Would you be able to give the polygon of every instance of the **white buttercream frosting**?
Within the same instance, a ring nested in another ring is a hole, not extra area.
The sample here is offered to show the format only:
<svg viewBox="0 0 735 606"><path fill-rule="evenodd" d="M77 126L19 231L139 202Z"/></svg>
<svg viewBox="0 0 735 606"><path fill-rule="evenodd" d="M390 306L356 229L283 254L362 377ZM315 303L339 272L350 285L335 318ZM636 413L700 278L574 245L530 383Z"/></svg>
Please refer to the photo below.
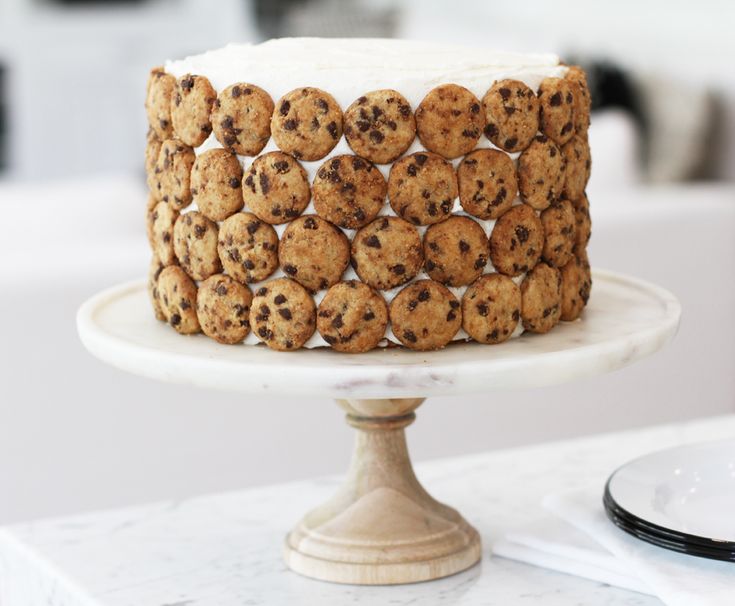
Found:
<svg viewBox="0 0 735 606"><path fill-rule="evenodd" d="M495 81L508 78L520 80L535 91L545 77L563 77L567 70L554 54L521 54L409 41L381 39L347 39L283 38L256 44L232 44L220 49L166 63L165 70L176 77L191 74L206 76L218 93L232 84L242 82L254 84L268 92L276 103L281 96L296 88L307 86L320 88L331 94L344 110L361 95L372 90L391 88L400 92L409 102L414 110L429 91L440 84L453 83L466 87L481 99ZM300 162L312 182L320 166L331 156L353 153L343 136L328 157L315 162ZM195 152L198 154L221 145L212 134ZM316 331L305 347L329 346ZM389 304L405 285L381 293ZM494 222L470 217L481 224L489 237ZM416 137L407 154L425 150ZM477 148L495 148L484 136L478 141ZM460 301L467 287L449 288ZM254 158L239 156L246 172ZM380 215L395 215L387 200ZM251 332L245 340L245 344L256 344L260 340ZM272 138L261 153L278 150ZM467 216L456 199L453 214ZM350 266L342 279L358 279ZM377 165L387 180L390 165ZM389 327L385 339L399 344ZM454 340L465 340L469 336L461 329ZM280 237L288 224L273 226ZM314 296L317 306L326 292L321 290ZM280 269L264 282L286 275ZM429 278L422 270L412 281ZM513 336L521 335L523 329L520 322ZM303 214L314 214L311 203ZM343 230L351 240L354 230ZM461 163L459 158L451 161L455 168ZM494 272L489 262L484 273ZM427 226L419 226L422 237ZM261 283L249 285L256 291ZM520 284L523 276L513 279ZM516 161L519 154L509 154Z"/></svg>

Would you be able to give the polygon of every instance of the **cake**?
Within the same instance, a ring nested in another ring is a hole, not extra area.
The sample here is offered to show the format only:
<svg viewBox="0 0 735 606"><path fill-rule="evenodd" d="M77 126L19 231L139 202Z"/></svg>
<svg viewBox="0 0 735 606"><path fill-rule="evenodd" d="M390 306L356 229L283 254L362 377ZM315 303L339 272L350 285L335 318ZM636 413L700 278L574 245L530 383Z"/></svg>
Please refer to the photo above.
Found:
<svg viewBox="0 0 735 606"><path fill-rule="evenodd" d="M279 351L326 347L354 354L389 345L425 352L467 339L494 346L525 332L546 333L561 321L578 321L590 295L591 279L586 247L590 236L589 202L584 191L590 175L589 125L590 99L584 71L549 54L516 54L397 40L296 38L230 46L153 68L148 82L146 108L149 124L145 157L148 187L147 227L152 253L148 287L155 316L183 335L202 333L224 344L264 344Z"/></svg>

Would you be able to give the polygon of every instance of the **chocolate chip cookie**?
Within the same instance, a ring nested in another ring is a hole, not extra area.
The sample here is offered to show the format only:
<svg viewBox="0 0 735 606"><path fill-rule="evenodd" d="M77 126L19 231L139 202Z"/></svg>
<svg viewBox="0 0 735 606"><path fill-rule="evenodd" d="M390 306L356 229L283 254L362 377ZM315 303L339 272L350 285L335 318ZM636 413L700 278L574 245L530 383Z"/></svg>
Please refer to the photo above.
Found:
<svg viewBox="0 0 735 606"><path fill-rule="evenodd" d="M203 333L221 343L226 344L234 344L242 342L250 331L249 316L252 294L249 288L241 284L229 276L222 274L216 274L211 276L199 285L196 302L197 317Z"/></svg>
<svg viewBox="0 0 735 606"><path fill-rule="evenodd" d="M577 247L569 262L560 269L562 282L561 291L561 320L572 321L578 318L581 314L589 299L592 284L591 271L586 252L583 247Z"/></svg>
<svg viewBox="0 0 735 606"><path fill-rule="evenodd" d="M157 255L154 253L151 258L151 262L149 267L148 280L147 284L149 297L156 319L160 321L165 321L166 318L161 307L158 292L157 280L164 267Z"/></svg>
<svg viewBox="0 0 735 606"><path fill-rule="evenodd" d="M432 89L423 99L416 111L416 122L419 139L426 149L450 159L459 157L474 149L485 125L480 103L473 93L466 88L455 84L445 84Z"/></svg>
<svg viewBox="0 0 735 606"><path fill-rule="evenodd" d="M541 83L538 92L538 96L540 104L540 130L560 146L569 141L575 132L574 124L575 120L574 113L575 102L572 87L567 80L559 78L545 78Z"/></svg>
<svg viewBox="0 0 735 606"><path fill-rule="evenodd" d="M241 187L242 169L236 155L224 149L210 149L197 157L193 166L190 183L192 193L199 209L205 216L215 221L222 221L243 207L243 200Z"/></svg>
<svg viewBox="0 0 735 606"><path fill-rule="evenodd" d="M374 163L383 164L393 162L409 148L416 136L416 122L409 103L399 92L391 89L383 89L366 93L349 106L344 115L344 131L348 144L356 154Z"/></svg>
<svg viewBox="0 0 735 606"><path fill-rule="evenodd" d="M195 155L192 148L174 139L165 140L161 145L154 172L153 185L152 191L157 199L168 202L177 210L181 210L190 204L192 200L192 196L190 188L190 181L191 171L195 161Z"/></svg>
<svg viewBox="0 0 735 606"><path fill-rule="evenodd" d="M357 229L372 221L383 207L387 190L387 184L382 174L372 163L358 156L342 155L327 160L318 170L313 184L314 208L321 217L343 228Z"/></svg>
<svg viewBox="0 0 735 606"><path fill-rule="evenodd" d="M171 120L171 101L176 85L176 78L166 73L162 67L157 67L151 70L148 82L145 106L149 125L159 139L169 139L173 137L173 128Z"/></svg>
<svg viewBox="0 0 735 606"><path fill-rule="evenodd" d="M359 353L371 350L383 339L388 322L388 308L382 296L367 285L355 280L337 283L330 288L317 309L317 330L325 341L336 351L351 353Z"/></svg>
<svg viewBox="0 0 735 606"><path fill-rule="evenodd" d="M156 134L153 129L149 129L146 140L145 155L145 162L146 182L150 192L153 197L158 201L158 191L157 184L156 167L162 143Z"/></svg>
<svg viewBox="0 0 735 606"><path fill-rule="evenodd" d="M488 344L495 344L503 342L510 338L514 331L520 318L521 302L521 291L511 278L497 273L493 273L482 276L465 290L462 300L462 307L463 329L477 342Z"/></svg>
<svg viewBox="0 0 735 606"><path fill-rule="evenodd" d="M178 211L174 209L171 205L165 202L159 202L153 209L148 212L148 226L149 242L154 253L165 267L175 262L174 243L173 233L174 231L174 225L179 215Z"/></svg>
<svg viewBox="0 0 735 606"><path fill-rule="evenodd" d="M544 135L538 135L529 146L519 157L518 164L519 190L524 201L537 210L543 210L560 197L563 189L565 174L565 160L559 149L553 141Z"/></svg>
<svg viewBox="0 0 735 606"><path fill-rule="evenodd" d="M486 124L484 130L485 136L498 147L508 152L517 152L526 149L539 129L539 103L538 99L532 90L521 81L510 79L505 79L497 82L490 88L483 98L482 105Z"/></svg>
<svg viewBox="0 0 735 606"><path fill-rule="evenodd" d="M590 149L586 139L576 135L560 148L566 163L565 174L565 179L563 189L566 196L571 199L578 199L584 192L590 176L591 168L591 162Z"/></svg>
<svg viewBox="0 0 735 606"><path fill-rule="evenodd" d="M218 239L218 225L199 211L192 211L185 214L180 215L174 226L174 250L179 263L189 276L196 280L204 280L222 269L217 249Z"/></svg>
<svg viewBox="0 0 735 606"><path fill-rule="evenodd" d="M200 327L196 312L197 286L181 267L173 265L163 269L158 277L157 286L160 306L166 321L180 334L194 334L200 332Z"/></svg>
<svg viewBox="0 0 735 606"><path fill-rule="evenodd" d="M246 206L263 221L272 224L280 224L288 222L300 215L308 205L311 198L311 193L307 174L299 162L289 155L282 152L270 152L256 158L248 170L244 179L242 191Z"/></svg>
<svg viewBox="0 0 735 606"><path fill-rule="evenodd" d="M211 117L212 128L216 138L224 147L237 154L249 156L254 156L260 153L270 138L270 123L274 107L273 101L268 93L255 85L246 83L238 83L227 87L222 91L214 102Z"/></svg>
<svg viewBox="0 0 735 606"><path fill-rule="evenodd" d="M539 333L545 333L549 331L559 322L561 313L561 274L559 270L540 261L525 277L521 285L521 294L522 298L521 315L524 328L530 332Z"/></svg>
<svg viewBox="0 0 735 606"><path fill-rule="evenodd" d="M280 265L284 272L312 292L328 288L340 280L350 261L350 244L344 233L329 222L317 216L310 215L300 217L289 224L282 235L278 252Z"/></svg>
<svg viewBox="0 0 735 606"><path fill-rule="evenodd" d="M575 214L574 209L570 201L563 198L541 213L540 219L544 229L544 235L543 260L555 267L561 267L567 263L571 257L575 241Z"/></svg>
<svg viewBox="0 0 735 606"><path fill-rule="evenodd" d="M419 272L423 263L423 254L420 236L416 228L406 221L397 217L379 217L358 231L353 238L351 248L351 263L361 280L373 288L384 290L405 284Z"/></svg>
<svg viewBox="0 0 735 606"><path fill-rule="evenodd" d="M254 214L242 212L233 215L220 224L219 231L218 244L217 248L219 257L226 273L242 283L260 282L270 276L278 268L278 237L273 227L262 221Z"/></svg>
<svg viewBox="0 0 735 606"><path fill-rule="evenodd" d="M577 246L586 247L591 235L591 220L589 208L589 202L585 193L575 199L572 199L572 203L575 213L575 242Z"/></svg>
<svg viewBox="0 0 735 606"><path fill-rule="evenodd" d="M472 283L481 275L488 260L489 250L488 239L483 228L479 224L468 217L452 216L447 220L429 227L423 237L423 247L426 272L434 280L453 287L463 286Z"/></svg>
<svg viewBox="0 0 735 606"><path fill-rule="evenodd" d="M468 154L459 165L457 173L460 202L465 212L482 219L496 219L510 208L518 192L518 186L515 165L509 156L501 151L489 149L479 149Z"/></svg>
<svg viewBox="0 0 735 606"><path fill-rule="evenodd" d="M591 101L591 97L585 72L579 66L570 66L568 71L564 79L570 84L574 98L574 124L576 133L581 136L585 136L588 130L590 121Z"/></svg>
<svg viewBox="0 0 735 606"><path fill-rule="evenodd" d="M493 266L498 272L511 276L516 276L528 271L536 265L542 253L544 242L544 232L542 223L532 208L524 204L513 207L497 220L490 237L490 256Z"/></svg>
<svg viewBox="0 0 735 606"><path fill-rule="evenodd" d="M343 118L341 109L333 97L324 91L316 88L305 87L293 90L282 97L277 104L271 120L271 132L276 143L281 150L301 160L314 161L325 157L336 145L342 134Z"/></svg>
<svg viewBox="0 0 735 606"><path fill-rule="evenodd" d="M437 154L418 151L395 162L391 168L388 181L388 194L391 206L398 215L416 225L426 225L436 223L445 219L451 214L458 191L457 179L452 165Z"/></svg>
<svg viewBox="0 0 735 606"><path fill-rule="evenodd" d="M405 287L391 302L389 311L392 330L396 338L405 346L413 350L422 351L441 349L452 340L462 325L462 315L459 301L446 287L432 280L420 280Z"/></svg>
<svg viewBox="0 0 735 606"><path fill-rule="evenodd" d="M188 74L177 79L175 91L172 98L171 115L173 126L177 137L187 145L194 147L201 145L208 137L212 131L210 116L213 105L217 97L216 92L206 77Z"/></svg>
<svg viewBox="0 0 735 606"><path fill-rule="evenodd" d="M316 322L316 309L313 299L305 288L293 280L286 278L280 278L267 283L256 291L251 305L250 322L253 332L271 349L282 351L296 350L303 346L314 333Z"/></svg>

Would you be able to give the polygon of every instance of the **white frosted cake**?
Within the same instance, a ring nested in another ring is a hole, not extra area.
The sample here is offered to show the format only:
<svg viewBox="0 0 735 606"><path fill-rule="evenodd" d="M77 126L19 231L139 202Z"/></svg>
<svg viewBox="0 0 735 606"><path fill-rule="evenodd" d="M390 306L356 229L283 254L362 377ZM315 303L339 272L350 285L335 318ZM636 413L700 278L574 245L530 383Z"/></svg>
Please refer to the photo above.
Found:
<svg viewBox="0 0 735 606"><path fill-rule="evenodd" d="M234 45L167 64L152 71L145 103L150 125L145 159L149 182L148 233L153 253L149 287L156 316L183 334L203 333L225 344L262 343L282 351L323 346L351 354L393 344L417 350L434 350L461 339L496 345L525 331L545 333L560 321L578 320L588 299L592 281L585 250L591 230L585 188L591 168L587 135L590 101L584 72L548 54L514 54L405 41L360 39L279 39L256 45Z"/></svg>

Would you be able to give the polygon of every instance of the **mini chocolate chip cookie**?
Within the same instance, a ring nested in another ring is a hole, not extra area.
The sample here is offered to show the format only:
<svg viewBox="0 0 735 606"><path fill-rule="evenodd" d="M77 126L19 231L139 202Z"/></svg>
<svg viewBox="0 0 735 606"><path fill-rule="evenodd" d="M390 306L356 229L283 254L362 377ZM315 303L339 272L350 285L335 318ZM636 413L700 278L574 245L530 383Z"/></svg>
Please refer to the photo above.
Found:
<svg viewBox="0 0 735 606"><path fill-rule="evenodd" d="M206 77L187 74L178 79L172 99L171 114L173 126L177 137L186 144L192 147L196 147L202 144L208 137L212 131L210 116L213 105L217 97L216 92Z"/></svg>
<svg viewBox="0 0 735 606"><path fill-rule="evenodd" d="M450 159L456 158L469 152L476 146L485 125L480 103L473 93L464 87L454 84L444 84L433 89L424 97L416 111L416 122L419 139L426 149Z"/></svg>
<svg viewBox="0 0 735 606"><path fill-rule="evenodd" d="M586 139L576 135L560 148L566 163L565 174L565 179L563 189L566 196L571 199L579 198L584 192L590 176L591 168L591 162L590 149Z"/></svg>
<svg viewBox="0 0 735 606"><path fill-rule="evenodd" d="M211 149L197 156L192 170L190 184L192 193L199 209L207 217L215 221L222 221L234 213L240 210L244 204L241 189L242 169L236 155L224 149Z"/></svg>
<svg viewBox="0 0 735 606"><path fill-rule="evenodd" d="M526 149L539 129L539 103L538 99L532 90L521 81L510 79L497 81L483 97L482 104L486 124L484 130L485 136L498 147L508 152L517 152Z"/></svg>
<svg viewBox="0 0 735 606"><path fill-rule="evenodd" d="M285 273L312 292L328 288L340 280L350 261L350 243L344 233L329 222L317 216L310 215L300 217L289 224L282 235L278 252L280 266Z"/></svg>
<svg viewBox="0 0 735 606"><path fill-rule="evenodd" d="M342 135L343 121L342 111L335 99L329 94L317 88L305 87L293 90L282 97L278 102L271 121L271 129L272 135L279 149L301 160L314 161L325 157L334 147Z"/></svg>
<svg viewBox="0 0 735 606"><path fill-rule="evenodd" d="M383 207L387 190L387 184L381 172L370 162L358 156L342 155L327 160L318 170L313 184L314 208L320 216L341 227L351 229L357 229L372 221Z"/></svg>
<svg viewBox="0 0 735 606"><path fill-rule="evenodd" d="M423 248L425 260L425 268L429 276L434 280L453 287L463 286L472 283L481 275L488 260L489 250L488 239L481 225L467 217L453 216L438 224L432 225L427 229L423 239Z"/></svg>
<svg viewBox="0 0 735 606"><path fill-rule="evenodd" d="M238 83L227 87L222 91L214 102L211 117L212 128L216 138L224 147L237 154L249 156L254 156L261 152L270 138L270 123L274 107L273 100L267 92L257 86L246 83Z"/></svg>
<svg viewBox="0 0 735 606"><path fill-rule="evenodd" d="M503 342L510 338L514 331L520 318L521 302L521 291L511 278L497 273L493 273L482 276L466 289L462 299L462 307L463 329L477 342L488 344L495 344Z"/></svg>
<svg viewBox="0 0 735 606"><path fill-rule="evenodd" d="M267 283L256 291L251 305L250 322L253 332L271 349L282 351L296 350L303 346L314 333L316 324L316 309L312 297L304 287L289 278L280 278Z"/></svg>
<svg viewBox="0 0 735 606"><path fill-rule="evenodd" d="M152 191L157 199L170 203L174 209L180 210L189 205L192 200L190 185L190 179L191 171L195 161L195 154L192 148L174 139L165 140L161 145L154 172L153 185Z"/></svg>
<svg viewBox="0 0 735 606"><path fill-rule="evenodd" d="M176 85L176 78L166 73L162 67L157 67L151 70L148 82L145 107L150 127L160 139L171 139L174 135L171 119L171 101Z"/></svg>
<svg viewBox="0 0 735 606"><path fill-rule="evenodd" d="M270 276L278 268L278 237L273 227L262 221L254 214L242 212L233 215L220 224L219 230L218 251L219 257L226 273L242 283L260 282Z"/></svg>
<svg viewBox="0 0 735 606"><path fill-rule="evenodd" d="M574 125L575 121L574 112L575 105L572 87L568 81L560 78L545 78L541 83L538 92L538 96L540 103L540 130L560 146L569 141L574 134L575 130Z"/></svg>
<svg viewBox="0 0 735 606"><path fill-rule="evenodd" d="M181 267L173 265L163 269L158 277L157 286L160 306L165 319L179 334L193 334L201 332L196 310L197 286Z"/></svg>
<svg viewBox="0 0 735 606"><path fill-rule="evenodd" d="M575 199L572 199L572 203L575 213L575 242L577 246L586 247L591 235L591 220L589 208L589 202L585 193Z"/></svg>
<svg viewBox="0 0 735 606"><path fill-rule="evenodd" d="M558 199L562 193L565 175L565 160L559 149L554 142L544 135L538 135L519 157L518 165L519 188L521 196L529 205L538 210L542 210Z"/></svg>
<svg viewBox="0 0 735 606"><path fill-rule="evenodd" d="M452 340L462 325L462 314L459 301L446 287L432 280L419 280L405 287L393 300L390 305L390 319L394 335L404 346L417 351L440 350Z"/></svg>
<svg viewBox="0 0 735 606"><path fill-rule="evenodd" d="M391 207L401 217L417 225L426 225L441 222L451 214L458 191L457 179L452 165L437 154L422 152L418 152L402 158L393 164L389 173L388 192Z"/></svg>
<svg viewBox="0 0 735 606"><path fill-rule="evenodd" d="M165 202L159 202L153 209L148 212L148 226L149 242L154 253L160 260L164 266L172 265L175 261L174 244L173 232L174 234L174 226L179 214L171 205Z"/></svg>
<svg viewBox="0 0 735 606"><path fill-rule="evenodd" d="M544 235L543 260L555 267L561 267L567 263L571 257L573 248L575 244L575 213L571 202L563 198L541 213L540 219L544 229Z"/></svg>
<svg viewBox="0 0 735 606"><path fill-rule="evenodd" d="M388 322L388 308L382 296L367 285L356 280L344 281L331 287L318 307L317 316L317 330L325 341L336 351L350 353L360 353L374 349L384 337Z"/></svg>
<svg viewBox="0 0 735 606"><path fill-rule="evenodd" d="M592 283L590 266L585 249L581 247L576 247L575 252L569 262L560 269L562 282L561 291L561 321L572 321L578 318L581 314L589 299Z"/></svg>
<svg viewBox="0 0 735 606"><path fill-rule="evenodd" d="M146 182L150 192L153 197L158 201L158 191L157 184L156 167L162 143L153 129L149 129L146 140L145 155L145 162Z"/></svg>
<svg viewBox="0 0 735 606"><path fill-rule="evenodd" d="M158 278L164 267L157 255L154 253L152 256L149 268L148 281L147 285L149 297L156 319L160 321L165 321L166 318L161 307L158 292L158 288L157 284Z"/></svg>
<svg viewBox="0 0 735 606"><path fill-rule="evenodd" d="M535 266L541 256L544 244L544 231L542 223L532 208L524 204L513 207L498 219L490 236L490 256L493 266L498 272L511 276L517 276L527 271Z"/></svg>
<svg viewBox="0 0 735 606"><path fill-rule="evenodd" d="M509 156L501 151L489 149L479 149L468 154L459 165L457 173L460 202L466 212L481 219L496 219L510 208L518 192L516 170L513 162Z"/></svg>
<svg viewBox="0 0 735 606"><path fill-rule="evenodd" d="M272 224L286 223L299 216L309 204L311 193L307 173L299 163L291 156L282 152L270 152L256 158L245 175L242 190L245 203L252 212L265 222Z"/></svg>
<svg viewBox="0 0 735 606"><path fill-rule="evenodd" d="M525 277L521 285L521 294L522 298L521 315L524 328L530 332L539 333L545 333L549 331L559 322L561 313L561 274L558 269L550 266L540 261Z"/></svg>
<svg viewBox="0 0 735 606"><path fill-rule="evenodd" d="M241 284L229 276L222 274L216 274L211 276L199 285L196 302L197 317L203 333L221 343L226 344L234 344L242 342L250 331L249 316L252 294L249 288Z"/></svg>
<svg viewBox="0 0 735 606"><path fill-rule="evenodd" d="M390 89L383 89L366 93L349 106L344 115L344 132L350 148L358 155L374 163L383 164L392 162L402 155L410 146L416 136L416 121L408 101L397 91Z"/></svg>
<svg viewBox="0 0 735 606"><path fill-rule="evenodd" d="M206 217L202 212L192 211L179 216L174 227L174 251L181 267L195 280L204 280L210 276L221 271L222 267L217 251L218 237L218 225Z"/></svg>
<svg viewBox="0 0 735 606"><path fill-rule="evenodd" d="M586 135L590 124L591 98L585 72L579 66L570 66L564 79L570 84L574 98L574 124L576 133L581 136Z"/></svg>
<svg viewBox="0 0 735 606"><path fill-rule="evenodd" d="M399 286L411 280L419 271L423 263L423 255L421 238L416 228L406 221L397 217L386 216L377 218L369 224L358 231L353 238L351 248L351 263L361 280L373 288L385 290Z"/></svg>

